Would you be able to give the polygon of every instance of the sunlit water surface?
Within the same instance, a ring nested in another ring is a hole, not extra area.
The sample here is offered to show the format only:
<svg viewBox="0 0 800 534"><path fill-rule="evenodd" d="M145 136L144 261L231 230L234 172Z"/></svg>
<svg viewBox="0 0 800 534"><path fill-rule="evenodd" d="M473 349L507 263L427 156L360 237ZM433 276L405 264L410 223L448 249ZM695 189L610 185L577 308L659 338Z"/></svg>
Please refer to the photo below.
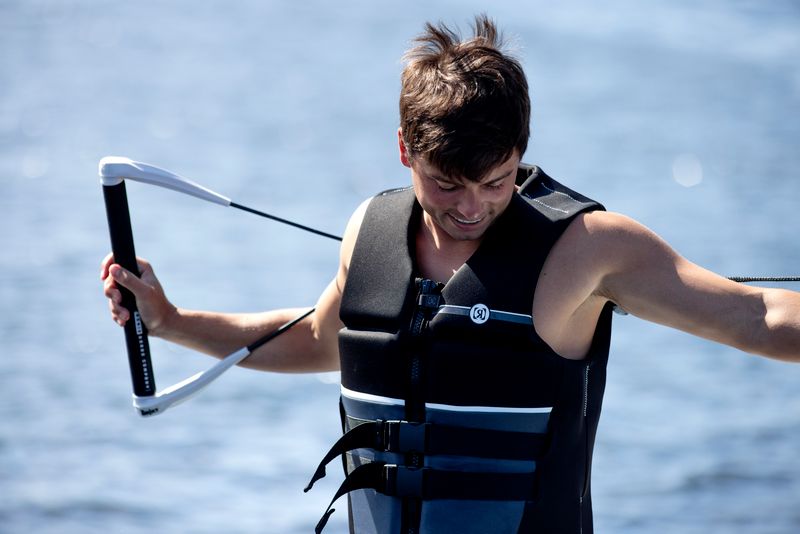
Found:
<svg viewBox="0 0 800 534"><path fill-rule="evenodd" d="M339 234L359 201L380 190L409 182L395 152L400 55L427 19L464 25L488 4L474 1L418 3L350 2L65 2L29 0L0 2L0 322L0 533L310 532L339 482L331 475L306 496L300 490L338 431L336 376L273 376L235 369L191 402L145 421L133 412L122 334L108 318L98 279L98 263L109 247L96 162L105 155L122 155L170 168L243 203ZM617 0L610 2L491 2L491 13L511 36L531 82L534 107L532 140L526 158L574 188L650 226L692 260L725 275L797 274L800 269L798 169L800 160L800 9L795 2L687 1L652 3ZM593 489L598 533L794 533L800 531L800 367L759 359L629 317L617 317L606 400L595 456ZM311 305L336 270L335 242L163 190L132 183L128 187L138 252L152 261L172 299L181 306L236 311ZM206 357L152 340L158 383L163 387L211 364ZM335 513L326 533L345 532L345 514Z"/></svg>

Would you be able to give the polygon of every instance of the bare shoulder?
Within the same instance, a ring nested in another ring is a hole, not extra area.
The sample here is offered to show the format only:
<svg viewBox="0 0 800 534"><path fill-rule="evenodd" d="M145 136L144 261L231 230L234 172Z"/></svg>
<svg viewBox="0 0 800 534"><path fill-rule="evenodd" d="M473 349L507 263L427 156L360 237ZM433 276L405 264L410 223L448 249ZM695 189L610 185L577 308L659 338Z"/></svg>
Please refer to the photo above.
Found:
<svg viewBox="0 0 800 534"><path fill-rule="evenodd" d="M597 319L604 305L610 300L637 317L755 353L780 357L796 357L798 327L785 327L791 322L783 318L796 315L800 302L795 293L747 286L733 282L684 258L654 232L633 219L616 213L593 212L576 217L550 252L539 277L533 307L537 331L557 352L568 357L580 357L588 349Z"/></svg>
<svg viewBox="0 0 800 534"><path fill-rule="evenodd" d="M642 255L646 260L649 247L672 250L663 239L650 229L641 223L629 217L619 213L602 211L595 211L579 217L579 224L571 226L568 231L574 227L572 234L579 238L583 236L595 242L597 248L610 249L612 258L619 252L626 252L626 259L630 255ZM582 234L579 230L582 225L586 228L586 235Z"/></svg>
<svg viewBox="0 0 800 534"><path fill-rule="evenodd" d="M647 266L652 269L659 266L672 270L681 258L667 242L646 226L627 216L618 213L602 211L595 211L579 215L569 226L552 249L545 265L545 271L550 272L556 269L568 268L572 274L579 274L595 282L595 293L603 291L602 280L607 277L637 270Z"/></svg>
<svg viewBox="0 0 800 534"><path fill-rule="evenodd" d="M566 246L579 245L602 257L609 246L617 252L623 249L631 249L631 252L636 252L641 245L650 242L660 245L666 244L657 234L639 222L629 217L619 213L603 211L595 211L582 214L575 218L565 232L560 240Z"/></svg>
<svg viewBox="0 0 800 534"><path fill-rule="evenodd" d="M548 289L551 281L561 282L572 280L569 284L558 284L557 292L565 291L566 286L575 287L577 283L586 297L593 293L602 278L610 271L630 268L630 262L639 256L644 262L650 257L648 249L652 246L666 247L666 243L654 233L638 222L628 217L617 213L602 211L595 211L577 215L557 241L549 253L540 275L540 289Z"/></svg>
<svg viewBox="0 0 800 534"><path fill-rule="evenodd" d="M633 219L617 213L601 211L580 214L570 224L550 251L538 279L533 305L537 333L561 355L574 358L583 356L591 343L596 323L605 304L610 301L618 303L626 298L624 294L618 294L617 286L608 282L618 273L624 281L625 274L639 271L647 263L674 264L676 256L670 247L653 232Z"/></svg>

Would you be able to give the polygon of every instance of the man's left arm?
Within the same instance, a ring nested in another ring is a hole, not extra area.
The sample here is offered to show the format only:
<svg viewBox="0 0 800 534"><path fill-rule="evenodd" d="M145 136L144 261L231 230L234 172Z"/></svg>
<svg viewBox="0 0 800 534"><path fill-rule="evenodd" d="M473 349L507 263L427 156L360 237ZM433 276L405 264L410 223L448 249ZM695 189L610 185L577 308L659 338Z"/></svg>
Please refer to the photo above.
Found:
<svg viewBox="0 0 800 534"><path fill-rule="evenodd" d="M611 213L599 213L594 217L586 217L587 229L595 236L592 245L598 275L595 295L613 301L629 313L647 320L675 328L752 353L787 361L800 361L800 293L781 289L756 287L733 282L693 263L679 255L662 239L645 227L629 218Z"/></svg>

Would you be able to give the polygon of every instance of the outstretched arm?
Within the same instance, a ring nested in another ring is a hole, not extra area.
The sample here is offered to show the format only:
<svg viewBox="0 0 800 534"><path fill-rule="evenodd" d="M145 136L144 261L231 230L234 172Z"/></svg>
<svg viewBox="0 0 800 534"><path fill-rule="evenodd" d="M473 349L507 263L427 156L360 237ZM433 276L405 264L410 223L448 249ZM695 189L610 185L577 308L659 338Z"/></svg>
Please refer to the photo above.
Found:
<svg viewBox="0 0 800 534"><path fill-rule="evenodd" d="M603 212L594 212L576 218L551 252L539 281L534 309L542 318L540 336L568 356L580 357L588 347L594 329L593 322L606 302L612 301L633 315L752 353L788 361L800 361L800 293L779 289L755 287L733 282L692 263L678 254L660 237L636 221L618 214ZM593 326L587 331L585 323Z"/></svg>
<svg viewBox="0 0 800 534"><path fill-rule="evenodd" d="M285 309L256 313L236 314L189 310L174 306L167 298L151 266L146 260L139 259L140 279L113 262L113 258L110 254L101 263L101 276L113 319L122 326L129 318L129 312L120 305L121 298L118 285L126 287L134 294L143 320L151 335L218 357L223 357L248 344L300 315L304 309ZM342 326L338 315L342 289L346 280L352 250L360 225L365 205L361 205L349 222L341 248L339 269L336 277L324 290L317 303L315 312L278 337L253 352L241 365L260 370L283 372L318 372L338 369L338 332Z"/></svg>
<svg viewBox="0 0 800 534"><path fill-rule="evenodd" d="M800 361L800 293L779 289L753 287L730 281L683 258L652 232L634 221L612 214L608 219L610 237L605 270L597 292L636 316L672 327L752 353L789 361Z"/></svg>
<svg viewBox="0 0 800 534"><path fill-rule="evenodd" d="M121 298L118 285L126 287L134 294L143 320L152 335L216 357L223 357L248 344L299 315L304 309L284 309L265 312L236 314L191 310L176 307L168 300L148 261L138 258L141 279L113 262L113 257L109 255L102 263L101 273L112 316L118 324L124 325L130 317L129 311L120 305ZM339 294L332 282L320 298L315 312L263 347L257 350L243 362L242 366L264 370L283 372L311 372L338 369L338 357L335 344L331 347L330 336L324 334L327 330L336 329L336 322L329 319L332 314L337 319Z"/></svg>

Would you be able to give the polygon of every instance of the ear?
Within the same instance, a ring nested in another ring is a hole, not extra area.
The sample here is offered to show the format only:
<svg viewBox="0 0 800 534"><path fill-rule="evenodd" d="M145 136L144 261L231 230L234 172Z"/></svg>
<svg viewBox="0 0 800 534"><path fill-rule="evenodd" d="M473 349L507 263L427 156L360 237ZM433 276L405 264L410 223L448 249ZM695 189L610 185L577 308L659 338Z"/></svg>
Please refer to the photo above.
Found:
<svg viewBox="0 0 800 534"><path fill-rule="evenodd" d="M398 128L397 134L398 136L398 143L400 159L401 163L405 166L410 168L411 167L406 146L405 145L402 134L402 129Z"/></svg>

